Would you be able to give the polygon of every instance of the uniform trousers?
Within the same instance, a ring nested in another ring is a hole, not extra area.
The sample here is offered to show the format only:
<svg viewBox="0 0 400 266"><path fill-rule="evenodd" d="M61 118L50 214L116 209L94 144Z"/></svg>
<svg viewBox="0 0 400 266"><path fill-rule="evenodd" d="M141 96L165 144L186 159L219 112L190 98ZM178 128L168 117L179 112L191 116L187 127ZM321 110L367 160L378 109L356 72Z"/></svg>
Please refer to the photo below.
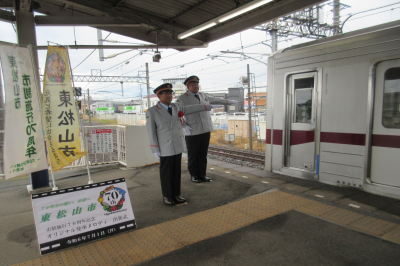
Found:
<svg viewBox="0 0 400 266"><path fill-rule="evenodd" d="M210 139L210 132L201 134L190 136L185 137L188 153L188 169L191 176L197 177L201 176L202 177L206 176L208 147Z"/></svg>
<svg viewBox="0 0 400 266"><path fill-rule="evenodd" d="M172 198L180 195L181 185L181 162L182 154L176 154L178 155L166 156L160 157L160 177L162 193L164 197Z"/></svg>

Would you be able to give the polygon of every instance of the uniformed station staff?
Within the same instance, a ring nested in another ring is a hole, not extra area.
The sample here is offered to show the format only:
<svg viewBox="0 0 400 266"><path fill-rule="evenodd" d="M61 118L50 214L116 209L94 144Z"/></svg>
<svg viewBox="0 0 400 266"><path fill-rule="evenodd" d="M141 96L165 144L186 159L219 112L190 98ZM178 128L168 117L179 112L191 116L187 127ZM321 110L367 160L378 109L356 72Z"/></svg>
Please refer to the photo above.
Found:
<svg viewBox="0 0 400 266"><path fill-rule="evenodd" d="M211 178L206 176L208 147L210 139L210 132L213 131L213 124L209 112L201 112L203 113L188 114L190 113L185 114L186 124L184 128L185 133L185 137L188 153L188 168L192 181L197 183L211 181ZM178 97L177 103L182 103L186 106L197 104L220 104L227 105L237 103L239 102L235 100L227 100L209 96L202 92L199 92L199 78L196 76L190 76L184 81L184 85L187 86L187 92Z"/></svg>
<svg viewBox="0 0 400 266"><path fill-rule="evenodd" d="M160 101L154 106L148 109L146 113L146 125L148 133L151 150L160 160L160 174L161 186L164 203L168 205L172 205L187 202L181 195L181 162L182 152L184 151L183 118L178 116L185 114L191 114L199 112L211 110L211 104L199 104L188 106L178 103L171 103L173 96L172 84L166 83L156 88L154 91Z"/></svg>

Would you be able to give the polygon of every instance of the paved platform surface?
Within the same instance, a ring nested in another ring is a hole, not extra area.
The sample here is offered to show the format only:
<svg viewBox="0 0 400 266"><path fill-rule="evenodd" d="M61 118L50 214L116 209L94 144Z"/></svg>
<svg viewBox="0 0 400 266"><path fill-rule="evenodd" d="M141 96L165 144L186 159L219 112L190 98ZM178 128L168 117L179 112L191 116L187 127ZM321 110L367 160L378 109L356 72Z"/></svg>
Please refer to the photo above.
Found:
<svg viewBox="0 0 400 266"><path fill-rule="evenodd" d="M0 181L0 198L1 202L0 223L2 227L0 234L0 265L281 265L397 265L400 260L400 201L367 193L356 189L331 186L213 160L209 160L208 173L214 180L209 183L191 183L186 166L182 168L182 196L188 199L188 203L172 207L164 205L162 201L158 165L129 169L116 165L91 168L92 179L96 182L125 177L138 228L127 233L121 234L40 257L36 234L30 197L26 189L29 179L21 178ZM55 174L59 189L86 184L88 179L85 170L66 170ZM187 163L184 156L182 162Z"/></svg>

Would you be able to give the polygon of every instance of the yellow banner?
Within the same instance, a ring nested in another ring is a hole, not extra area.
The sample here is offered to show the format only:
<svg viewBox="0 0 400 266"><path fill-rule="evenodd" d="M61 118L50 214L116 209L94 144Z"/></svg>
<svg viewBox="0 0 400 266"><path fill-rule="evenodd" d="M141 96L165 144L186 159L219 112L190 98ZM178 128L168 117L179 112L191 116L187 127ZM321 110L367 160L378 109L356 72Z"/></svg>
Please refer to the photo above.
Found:
<svg viewBox="0 0 400 266"><path fill-rule="evenodd" d="M69 63L67 50L61 47L49 46L46 58L46 62L44 78L43 101L43 105L44 125L46 137L46 142L52 166L54 172L68 165L78 159L87 154L87 151L81 151L81 147L79 121L78 113L76 107L73 90L71 84Z"/></svg>

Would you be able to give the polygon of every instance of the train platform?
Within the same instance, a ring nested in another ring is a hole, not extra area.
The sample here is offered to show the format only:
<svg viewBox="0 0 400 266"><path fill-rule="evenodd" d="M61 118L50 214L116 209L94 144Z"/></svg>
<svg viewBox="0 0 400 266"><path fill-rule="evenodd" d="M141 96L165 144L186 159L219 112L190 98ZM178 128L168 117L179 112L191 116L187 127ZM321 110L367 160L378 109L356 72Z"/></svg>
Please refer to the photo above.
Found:
<svg viewBox="0 0 400 266"><path fill-rule="evenodd" d="M400 258L400 200L375 195L351 188L336 187L214 160L209 160L208 175L214 179L211 183L191 183L184 156L182 160L182 196L187 199L187 204L166 207L162 200L158 165L154 165L131 169L116 165L91 167L92 179L96 182L125 177L138 229L43 256L39 252L30 197L26 188L30 180L26 177L0 181L0 199L2 203L0 218L2 229L0 233L0 265L191 265L398 265ZM87 184L87 175L85 169L56 172L56 181L58 189Z"/></svg>

